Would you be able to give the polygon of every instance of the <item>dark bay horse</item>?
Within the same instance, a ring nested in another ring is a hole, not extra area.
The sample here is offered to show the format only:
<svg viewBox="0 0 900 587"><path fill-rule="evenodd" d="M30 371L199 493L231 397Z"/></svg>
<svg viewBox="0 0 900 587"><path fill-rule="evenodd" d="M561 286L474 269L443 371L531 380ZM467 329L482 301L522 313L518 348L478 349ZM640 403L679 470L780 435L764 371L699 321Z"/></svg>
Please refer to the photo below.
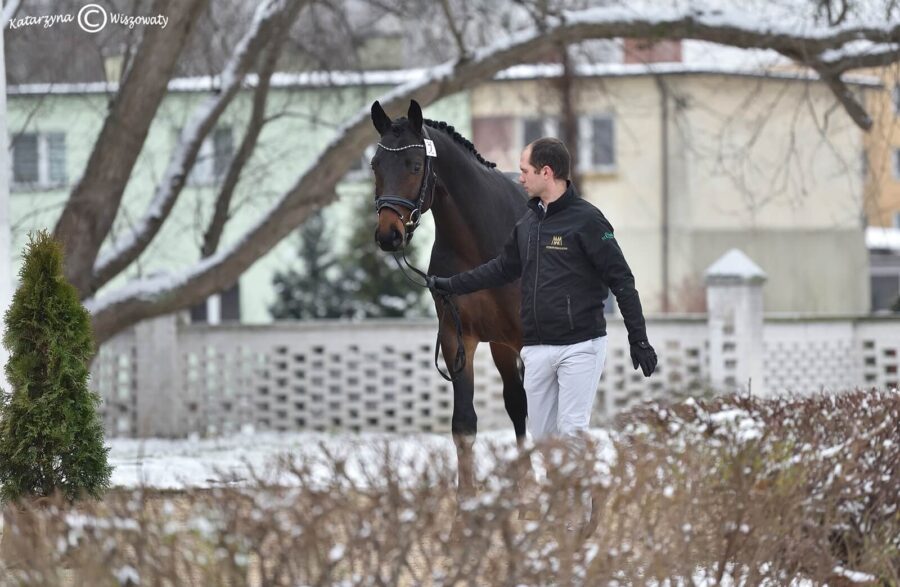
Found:
<svg viewBox="0 0 900 587"><path fill-rule="evenodd" d="M381 138L371 164L374 173L378 218L375 240L384 251L395 252L401 250L409 240L421 214L429 211L433 214L436 234L427 274L447 277L475 267L497 256L517 222L527 210L524 190L479 154L472 144L446 123L424 120L419 104L412 100L406 118L391 120L376 100L371 109L372 121ZM462 325L462 339L467 359L464 371L453 380L454 400L451 429L457 450L460 494L469 494L474 491L473 446L477 429L477 416L473 405L474 386L473 357L479 342L489 342L494 362L502 378L504 403L513 424L520 448L525 439L526 398L518 366L518 354L522 346L519 281L508 285L456 298ZM438 331L445 363L450 370L458 348L456 325L444 311Z"/></svg>

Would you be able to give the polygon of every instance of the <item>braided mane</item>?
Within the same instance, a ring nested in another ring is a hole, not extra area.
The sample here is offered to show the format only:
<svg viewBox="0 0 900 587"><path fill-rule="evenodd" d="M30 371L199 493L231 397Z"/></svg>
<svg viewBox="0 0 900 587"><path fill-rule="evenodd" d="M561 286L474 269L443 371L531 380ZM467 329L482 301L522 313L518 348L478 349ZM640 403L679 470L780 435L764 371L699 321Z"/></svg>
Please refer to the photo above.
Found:
<svg viewBox="0 0 900 587"><path fill-rule="evenodd" d="M487 160L478 152L473 144L459 133L454 127L442 121L436 121L425 118L424 123L429 127L443 131L453 139L457 143L465 148L474 155L477 160L488 168L495 168L496 164Z"/></svg>

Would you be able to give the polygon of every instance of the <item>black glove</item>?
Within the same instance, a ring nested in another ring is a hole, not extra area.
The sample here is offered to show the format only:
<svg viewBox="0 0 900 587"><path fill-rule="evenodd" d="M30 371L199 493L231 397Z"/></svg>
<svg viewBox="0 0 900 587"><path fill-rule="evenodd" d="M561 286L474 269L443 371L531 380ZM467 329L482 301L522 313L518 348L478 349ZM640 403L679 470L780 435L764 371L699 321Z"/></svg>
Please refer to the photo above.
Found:
<svg viewBox="0 0 900 587"><path fill-rule="evenodd" d="M639 364L645 377L649 377L654 371L657 365L657 355L655 351L648 341L639 341L630 344L630 352L634 369L638 369Z"/></svg>
<svg viewBox="0 0 900 587"><path fill-rule="evenodd" d="M450 278L440 277L432 275L429 275L426 281L428 289L438 295L450 295L453 293L450 285Z"/></svg>

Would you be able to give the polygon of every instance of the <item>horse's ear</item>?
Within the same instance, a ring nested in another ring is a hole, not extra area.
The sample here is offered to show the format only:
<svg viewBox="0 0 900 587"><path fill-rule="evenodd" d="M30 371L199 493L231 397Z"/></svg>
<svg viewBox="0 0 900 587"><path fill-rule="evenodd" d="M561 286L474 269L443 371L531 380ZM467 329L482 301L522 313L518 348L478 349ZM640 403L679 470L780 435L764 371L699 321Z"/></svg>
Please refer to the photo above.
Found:
<svg viewBox="0 0 900 587"><path fill-rule="evenodd" d="M414 100L411 99L407 117L412 127L415 132L421 134L423 122L423 116L421 106Z"/></svg>
<svg viewBox="0 0 900 587"><path fill-rule="evenodd" d="M380 135L384 135L391 127L392 123L390 117L386 114L379 101L375 101L371 108L371 116L373 124Z"/></svg>

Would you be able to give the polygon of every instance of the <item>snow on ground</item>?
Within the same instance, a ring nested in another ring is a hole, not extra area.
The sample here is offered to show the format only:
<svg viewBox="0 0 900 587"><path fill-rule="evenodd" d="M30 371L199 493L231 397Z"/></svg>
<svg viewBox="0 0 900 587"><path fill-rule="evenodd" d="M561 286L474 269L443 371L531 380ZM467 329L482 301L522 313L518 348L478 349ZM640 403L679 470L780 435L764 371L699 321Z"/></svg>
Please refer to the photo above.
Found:
<svg viewBox="0 0 900 587"><path fill-rule="evenodd" d="M399 470L410 476L439 458L445 458L455 471L455 448L450 434L407 434L367 433L357 434L279 433L245 433L210 439L193 438L181 440L149 439L108 439L109 461L113 468L112 485L123 487L148 487L172 489L221 485L223 481L239 483L251 481L254 473L265 480L291 484L291 477L273 465L278 458L285 455L307 458L317 463L314 472L317 481L326 482L331 474L328 455L348 458L347 470L350 477L364 486L366 466L380 468L386 449L393 457L393 462L400 464ZM478 433L475 446L476 466L480 472L493 466L494 453L510 459L517 453L513 430ZM609 462L616 457L607 431L597 429L590 431L602 448L604 461Z"/></svg>

